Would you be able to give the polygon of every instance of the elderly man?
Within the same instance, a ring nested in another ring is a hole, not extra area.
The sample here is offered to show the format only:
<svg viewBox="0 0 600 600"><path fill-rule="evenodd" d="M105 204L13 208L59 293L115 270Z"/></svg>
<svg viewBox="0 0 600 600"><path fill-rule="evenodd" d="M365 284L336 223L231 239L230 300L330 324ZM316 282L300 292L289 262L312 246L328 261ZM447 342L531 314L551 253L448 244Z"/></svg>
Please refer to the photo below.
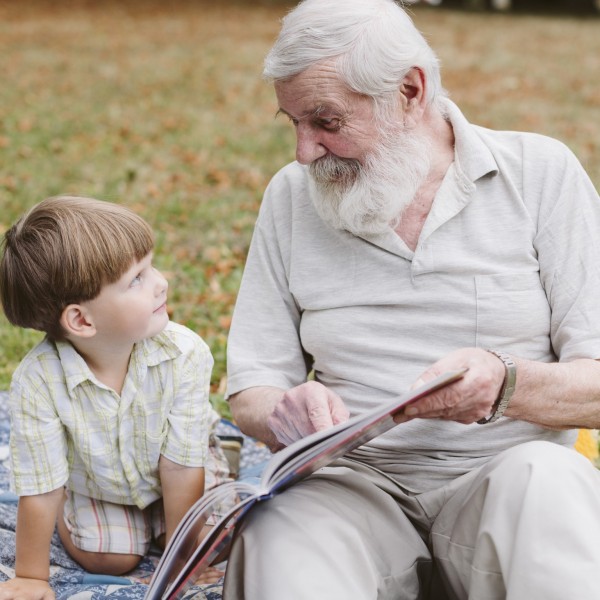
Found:
<svg viewBox="0 0 600 600"><path fill-rule="evenodd" d="M235 312L229 343L229 390L233 414L244 430L277 448L356 414L446 370L469 367L464 379L419 401L396 418L400 425L257 508L234 543L225 584L225 597L267 600L377 598L442 598L541 600L597 597L600 571L600 474L572 449L576 427L600 427L600 204L597 192L572 153L558 141L534 134L494 131L471 125L442 89L436 56L402 9L391 0L304 0L284 19L282 30L265 63L265 76L273 81L281 113L289 118L297 133L296 161L279 171L267 189L257 223Z"/></svg>

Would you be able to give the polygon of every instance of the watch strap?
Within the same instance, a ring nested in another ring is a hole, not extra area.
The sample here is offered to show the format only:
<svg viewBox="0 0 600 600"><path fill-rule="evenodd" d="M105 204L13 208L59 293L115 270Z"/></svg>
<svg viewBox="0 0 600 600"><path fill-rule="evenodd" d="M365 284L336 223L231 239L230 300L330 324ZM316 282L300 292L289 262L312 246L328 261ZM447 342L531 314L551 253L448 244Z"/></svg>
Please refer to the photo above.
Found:
<svg viewBox="0 0 600 600"><path fill-rule="evenodd" d="M506 409L515 390L517 370L515 361L507 354L497 350L487 349L487 351L494 355L502 361L505 367L505 377L498 397L492 408L492 411L490 415L477 421L478 424L485 424L494 422L503 416Z"/></svg>

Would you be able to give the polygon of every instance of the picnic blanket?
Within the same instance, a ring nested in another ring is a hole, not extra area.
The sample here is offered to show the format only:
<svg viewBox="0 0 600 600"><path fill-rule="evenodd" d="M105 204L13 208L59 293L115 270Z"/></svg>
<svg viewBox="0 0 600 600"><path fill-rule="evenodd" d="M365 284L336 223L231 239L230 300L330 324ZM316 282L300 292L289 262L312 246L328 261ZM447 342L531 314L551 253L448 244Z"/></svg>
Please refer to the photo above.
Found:
<svg viewBox="0 0 600 600"><path fill-rule="evenodd" d="M52 538L50 564L50 583L58 600L143 600L149 580L160 557L158 549L152 549L135 570L124 577L119 577L91 574L85 571L67 555L56 532ZM7 393L0 391L0 581L4 581L13 576L15 563L15 534L17 507L17 499L9 490L9 451L8 446L10 427L7 409ZM222 420L217 429L217 435L238 435L244 438L240 460L240 476L243 477L245 471L250 472L268 458L269 452L267 448L241 433L232 423ZM213 584L193 587L183 597L187 600L222 600L222 581Z"/></svg>

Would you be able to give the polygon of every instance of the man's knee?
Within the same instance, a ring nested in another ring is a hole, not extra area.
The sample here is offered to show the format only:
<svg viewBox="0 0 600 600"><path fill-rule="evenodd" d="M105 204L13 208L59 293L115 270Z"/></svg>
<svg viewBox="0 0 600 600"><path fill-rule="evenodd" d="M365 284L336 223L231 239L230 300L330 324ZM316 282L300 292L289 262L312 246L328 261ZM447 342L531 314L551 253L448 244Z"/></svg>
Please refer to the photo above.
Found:
<svg viewBox="0 0 600 600"><path fill-rule="evenodd" d="M597 474L590 461L572 449L554 443L543 441L531 441L514 447L497 456L490 464L493 471L497 471L505 475L510 480L518 479L522 475L526 475L529 479L533 477L543 480L548 477L553 482L564 476L576 476L593 477Z"/></svg>
<svg viewBox="0 0 600 600"><path fill-rule="evenodd" d="M531 502L548 518L558 518L575 510L585 510L600 504L600 473L590 461L572 449L544 441L534 441L519 445L506 451L494 458L480 474L479 482L471 489L475 496L485 497L485 506L494 513L499 507L518 512L522 510L524 505Z"/></svg>
<svg viewBox="0 0 600 600"><path fill-rule="evenodd" d="M225 586L231 597L244 588L247 598L259 597L263 600L281 596L283 588L285 598L307 597L337 599L353 597L397 597L390 590L405 589L407 598L419 597L420 580L427 579L432 562L428 548L394 498L361 475L346 469L314 476L266 502L256 505L241 529L231 551ZM261 549L260 556L255 552L256 547ZM314 575L307 579L307 571Z"/></svg>

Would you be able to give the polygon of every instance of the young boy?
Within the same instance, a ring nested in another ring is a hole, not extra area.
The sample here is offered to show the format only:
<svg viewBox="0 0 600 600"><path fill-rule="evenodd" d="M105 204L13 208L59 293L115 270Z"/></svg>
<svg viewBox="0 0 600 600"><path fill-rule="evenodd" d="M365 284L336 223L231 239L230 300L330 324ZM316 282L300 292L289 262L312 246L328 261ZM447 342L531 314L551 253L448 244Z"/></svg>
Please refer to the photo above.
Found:
<svg viewBox="0 0 600 600"><path fill-rule="evenodd" d="M169 321L167 310L167 280L152 266L153 234L147 222L125 207L93 199L63 196L43 200L5 233L0 269L0 296L4 312L12 324L46 332L46 338L30 352L15 371L10 388L12 482L19 499L17 522L16 578L1 585L2 598L42 598L49 593L49 546L58 515L58 533L68 553L88 571L118 575L133 569L148 550L152 537L166 544L181 518L206 489L227 478L227 463L211 432L219 417L209 404L208 391L213 359L207 346L193 331Z"/></svg>

